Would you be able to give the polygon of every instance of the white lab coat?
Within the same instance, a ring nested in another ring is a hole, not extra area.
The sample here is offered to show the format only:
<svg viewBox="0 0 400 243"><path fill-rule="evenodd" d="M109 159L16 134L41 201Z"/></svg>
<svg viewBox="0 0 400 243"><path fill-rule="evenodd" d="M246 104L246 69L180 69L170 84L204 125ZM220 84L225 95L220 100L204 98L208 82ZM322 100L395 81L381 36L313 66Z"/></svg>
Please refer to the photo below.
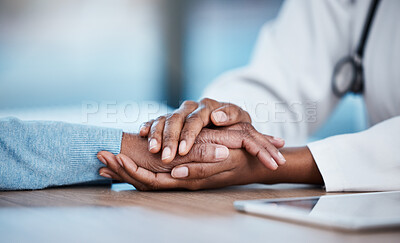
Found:
<svg viewBox="0 0 400 243"><path fill-rule="evenodd" d="M305 144L308 137L326 121L338 102L331 89L331 78L335 64L342 58L354 52L358 44L370 2L365 0L354 1L346 0L288 0L283 6L281 12L276 20L265 25L262 30L251 61L248 66L222 75L206 89L203 96L240 105L249 112L253 120L253 124L260 132L285 138L288 145L296 145ZM327 191L361 191L400 190L400 112L400 0L382 0L377 10L368 38L363 61L365 78L364 100L367 108L371 128L363 132L336 136L308 144L324 180Z"/></svg>

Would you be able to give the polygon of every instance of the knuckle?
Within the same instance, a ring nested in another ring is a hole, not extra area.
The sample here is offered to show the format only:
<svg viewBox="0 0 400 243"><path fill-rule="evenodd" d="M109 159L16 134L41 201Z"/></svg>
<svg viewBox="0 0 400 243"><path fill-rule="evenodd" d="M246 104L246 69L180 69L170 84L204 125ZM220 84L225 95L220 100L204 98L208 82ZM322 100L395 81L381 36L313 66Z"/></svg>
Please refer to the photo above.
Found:
<svg viewBox="0 0 400 243"><path fill-rule="evenodd" d="M197 168L197 175L199 178L203 178L207 176L207 174L205 168L202 166L201 166Z"/></svg>
<svg viewBox="0 0 400 243"><path fill-rule="evenodd" d="M167 116L164 115L160 116L153 120L158 121L163 121L167 118L165 117Z"/></svg>
<svg viewBox="0 0 400 243"><path fill-rule="evenodd" d="M153 121L155 122L151 125L151 129L154 130L159 130L161 126L162 127L164 126L165 118L163 119Z"/></svg>
<svg viewBox="0 0 400 243"><path fill-rule="evenodd" d="M149 141L153 138L160 138L161 136L161 130L157 129L152 129L149 137L148 140Z"/></svg>
<svg viewBox="0 0 400 243"><path fill-rule="evenodd" d="M268 141L267 141L264 146L266 147L266 149L268 152L276 155L278 153L278 149Z"/></svg>
<svg viewBox="0 0 400 243"><path fill-rule="evenodd" d="M206 158L207 152L207 148L206 144L200 144L202 145L198 146L198 155L201 160L204 160Z"/></svg>
<svg viewBox="0 0 400 243"><path fill-rule="evenodd" d="M229 108L239 112L245 112L241 107L237 105L232 103L229 103L225 106L229 107Z"/></svg>
<svg viewBox="0 0 400 243"><path fill-rule="evenodd" d="M248 122L243 122L239 123L239 124L242 129L242 130L249 131L254 130L253 126Z"/></svg>
<svg viewBox="0 0 400 243"><path fill-rule="evenodd" d="M243 131L240 131L242 139L243 140L245 141L252 140L252 138L251 134L247 131L241 130Z"/></svg>
<svg viewBox="0 0 400 243"><path fill-rule="evenodd" d="M185 120L185 124L186 123L190 124L198 122L202 122L202 120L199 114L197 113L193 113L189 115L188 115Z"/></svg>
<svg viewBox="0 0 400 243"><path fill-rule="evenodd" d="M154 121L154 119L151 120L143 123L142 124L141 126L146 127L152 126L151 125Z"/></svg>
<svg viewBox="0 0 400 243"><path fill-rule="evenodd" d="M182 141L183 140L189 138L196 138L196 133L193 131L188 129L184 129L184 131L183 129L180 135Z"/></svg>
<svg viewBox="0 0 400 243"><path fill-rule="evenodd" d="M175 122L177 120L183 120L183 115L179 113L173 113L169 115L167 119L168 120L175 120L170 122Z"/></svg>
<svg viewBox="0 0 400 243"><path fill-rule="evenodd" d="M218 102L218 101L208 98L203 98L200 102L200 104L203 110L204 109L209 111L214 108L215 109L216 107L220 107L221 103Z"/></svg>
<svg viewBox="0 0 400 243"><path fill-rule="evenodd" d="M202 104L206 104L209 103L214 102L214 100L209 98L204 98L200 100L201 105Z"/></svg>
<svg viewBox="0 0 400 243"><path fill-rule="evenodd" d="M191 124L189 125L194 124L202 124L200 125L205 126L207 123L200 115L199 113L194 113L190 114L187 118L186 116L185 123Z"/></svg>
<svg viewBox="0 0 400 243"><path fill-rule="evenodd" d="M163 142L166 143L170 143L177 142L179 138L180 137L176 134L172 132L167 132L169 133L164 134Z"/></svg>
<svg viewBox="0 0 400 243"><path fill-rule="evenodd" d="M240 114L243 118L241 119L243 119L250 123L250 125L252 120L250 114L246 111L242 109L240 109L241 114Z"/></svg>
<svg viewBox="0 0 400 243"><path fill-rule="evenodd" d="M186 117L185 121L186 119L186 122L193 120L199 119L200 117L199 113L198 112L194 112L190 114Z"/></svg>
<svg viewBox="0 0 400 243"><path fill-rule="evenodd" d="M232 109L231 109L233 113L236 117L240 117L241 113L242 115L243 110L239 107L235 105L232 105Z"/></svg>
<svg viewBox="0 0 400 243"><path fill-rule="evenodd" d="M194 101L190 100L187 100L183 102L181 106L182 107L184 107L193 108L198 106L198 103Z"/></svg>
<svg viewBox="0 0 400 243"><path fill-rule="evenodd" d="M234 110L240 110L241 108L240 107L236 105L231 103L227 103L224 107L224 108Z"/></svg>

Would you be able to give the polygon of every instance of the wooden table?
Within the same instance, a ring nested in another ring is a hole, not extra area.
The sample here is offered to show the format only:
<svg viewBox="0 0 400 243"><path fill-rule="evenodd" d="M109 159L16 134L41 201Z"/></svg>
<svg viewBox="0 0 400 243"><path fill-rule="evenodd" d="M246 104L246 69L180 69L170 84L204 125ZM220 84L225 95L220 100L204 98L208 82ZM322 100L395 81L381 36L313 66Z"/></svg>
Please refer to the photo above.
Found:
<svg viewBox="0 0 400 243"><path fill-rule="evenodd" d="M350 233L323 229L249 215L235 211L232 204L236 200L322 195L326 193L320 188L303 185L277 185L273 186L255 185L194 192L183 191L167 192L139 192L126 184L114 184L113 186L71 187L31 191L0 192L0 242L159 242L381 242L400 242L400 230L393 230L376 232Z"/></svg>

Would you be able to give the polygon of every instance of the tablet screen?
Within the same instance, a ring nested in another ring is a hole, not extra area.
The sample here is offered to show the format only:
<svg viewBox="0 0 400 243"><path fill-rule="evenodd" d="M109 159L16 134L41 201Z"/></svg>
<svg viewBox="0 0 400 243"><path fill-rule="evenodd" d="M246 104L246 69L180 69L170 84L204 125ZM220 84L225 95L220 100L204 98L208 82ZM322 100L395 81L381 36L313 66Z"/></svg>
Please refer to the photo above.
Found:
<svg viewBox="0 0 400 243"><path fill-rule="evenodd" d="M247 201L239 201L235 202L235 206L238 210L269 216L307 222L321 225L352 229L375 228L400 225L400 192L380 192L378 193L364 193L336 195L327 195L315 197L276 199L271 199Z"/></svg>
<svg viewBox="0 0 400 243"><path fill-rule="evenodd" d="M283 201L267 202L263 202L264 204L268 204L272 206L281 207L292 207L301 209L308 212L311 212L319 200L319 196L318 198L314 198L310 199Z"/></svg>
<svg viewBox="0 0 400 243"><path fill-rule="evenodd" d="M391 218L396 217L400 218L400 192L391 192L389 193L364 193L347 195L325 196L301 199L293 199L272 201L264 201L263 203L279 208L286 208L295 209L311 215L317 215L321 214L326 215L331 215L336 217L351 218Z"/></svg>

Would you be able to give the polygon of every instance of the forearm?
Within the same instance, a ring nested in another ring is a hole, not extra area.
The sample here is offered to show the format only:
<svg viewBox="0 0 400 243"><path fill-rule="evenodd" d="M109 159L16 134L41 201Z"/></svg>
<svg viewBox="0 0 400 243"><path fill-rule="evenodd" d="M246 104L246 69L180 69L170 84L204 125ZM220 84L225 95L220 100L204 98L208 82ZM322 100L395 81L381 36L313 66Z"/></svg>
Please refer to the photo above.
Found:
<svg viewBox="0 0 400 243"><path fill-rule="evenodd" d="M52 186L66 185L94 181L103 178L98 175L98 170L103 166L97 159L96 155L98 151L107 150L115 154L120 152L122 130L88 126L58 122L30 121L21 121L17 119L10 118L0 119L0 190L33 189L39 189Z"/></svg>
<svg viewBox="0 0 400 243"><path fill-rule="evenodd" d="M323 184L323 180L317 166L309 149L306 146L304 147L284 148L280 150L286 159L286 163L278 168L275 172L267 169L263 167L259 169L260 175L260 182L265 184L286 183L295 183L314 184L321 185Z"/></svg>

